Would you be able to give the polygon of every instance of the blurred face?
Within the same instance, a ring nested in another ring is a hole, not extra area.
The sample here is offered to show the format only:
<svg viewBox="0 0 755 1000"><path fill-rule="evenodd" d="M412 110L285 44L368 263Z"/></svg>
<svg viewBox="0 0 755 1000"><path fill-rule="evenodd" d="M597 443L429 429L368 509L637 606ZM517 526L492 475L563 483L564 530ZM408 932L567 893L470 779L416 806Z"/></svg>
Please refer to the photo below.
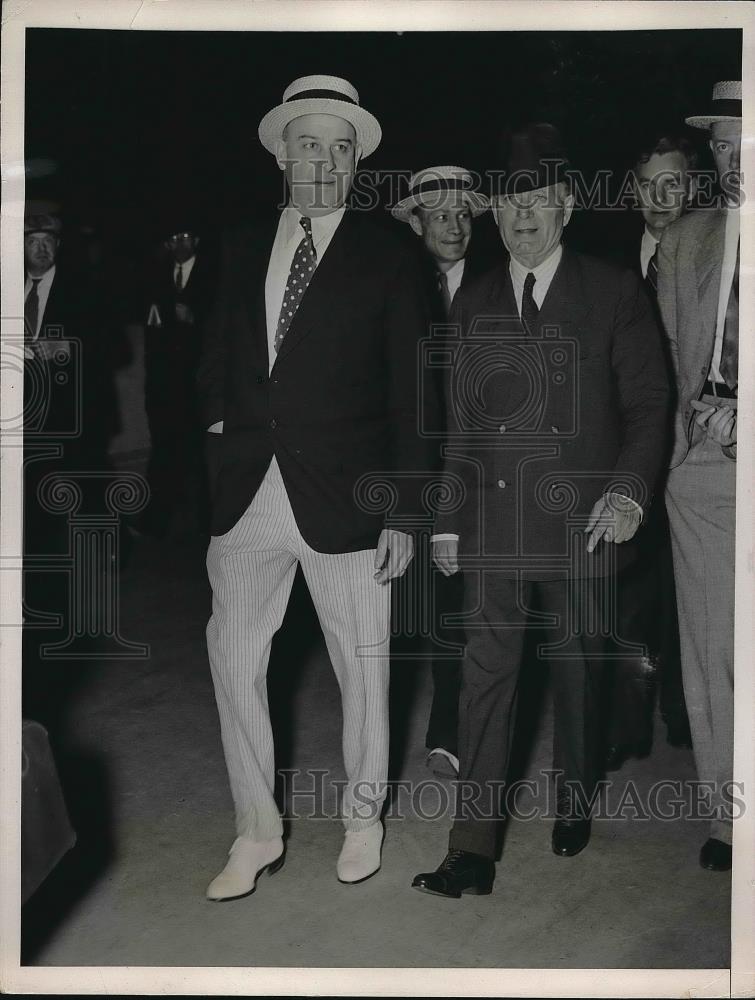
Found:
<svg viewBox="0 0 755 1000"><path fill-rule="evenodd" d="M176 234L166 241L166 245L173 258L176 263L183 263L195 255L199 244L199 238L190 233L186 232L184 233Z"/></svg>
<svg viewBox="0 0 755 1000"><path fill-rule="evenodd" d="M739 204L741 195L740 155L741 143L741 120L728 122L716 122L712 124L710 146L714 159L721 186L727 201L733 204Z"/></svg>
<svg viewBox="0 0 755 1000"><path fill-rule="evenodd" d="M290 122L277 146L276 157L279 167L284 170L289 187L291 202L302 214L313 217L329 214L342 206L345 202L352 184L361 149L356 143L355 132L351 124L335 116L324 114L314 114L300 117Z"/></svg>
<svg viewBox="0 0 755 1000"><path fill-rule="evenodd" d="M422 240L428 252L432 255L440 269L447 270L456 262L464 258L470 244L472 225L472 215L468 206L456 191L445 193L440 192L429 207L418 207L416 214L411 215L409 220L413 230Z"/></svg>
<svg viewBox="0 0 755 1000"><path fill-rule="evenodd" d="M28 233L24 239L24 251L26 270L32 277L39 277L45 274L55 263L59 242L57 237L49 233Z"/></svg>
<svg viewBox="0 0 755 1000"><path fill-rule="evenodd" d="M653 235L660 237L661 233L680 217L685 209L690 191L687 159L680 150L661 154L654 153L646 163L639 163L635 169L635 188L641 213L648 228Z"/></svg>
<svg viewBox="0 0 755 1000"><path fill-rule="evenodd" d="M531 270L547 259L560 243L563 231L571 216L575 199L568 192L565 184L561 183L520 194L497 198L494 213L503 242L510 254L524 266Z"/></svg>

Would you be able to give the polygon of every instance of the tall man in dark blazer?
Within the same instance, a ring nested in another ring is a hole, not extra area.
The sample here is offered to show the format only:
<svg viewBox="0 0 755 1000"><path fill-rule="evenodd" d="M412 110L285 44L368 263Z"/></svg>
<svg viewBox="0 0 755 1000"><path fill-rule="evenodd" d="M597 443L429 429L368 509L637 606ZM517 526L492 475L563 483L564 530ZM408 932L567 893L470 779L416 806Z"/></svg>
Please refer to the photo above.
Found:
<svg viewBox="0 0 755 1000"><path fill-rule="evenodd" d="M408 195L391 208L393 218L410 225L424 247L424 283L433 324L446 324L457 291L466 287L485 270L485 255L472 253L473 219L490 209L488 198L474 190L474 179L468 171L459 166L436 166L423 169L410 178ZM463 630L444 625L444 617L461 611L462 583L461 573L448 578L439 573L431 592L420 594L420 600L432 600L433 641L442 640L447 650L435 646L432 662L433 696L426 737L427 765L439 777L458 777L458 705L460 685L460 660L452 655L453 647L464 646Z"/></svg>
<svg viewBox="0 0 755 1000"><path fill-rule="evenodd" d="M722 81L715 86L708 112L685 120L694 127L710 130L710 143L722 191L722 205L693 212L671 229L660 245L659 302L675 370L677 394L672 451L666 493L678 601L684 687L699 781L712 783L714 816L699 862L707 870L725 871L731 868L732 816L726 785L732 781L734 728L734 587L739 314L738 310L741 111L741 81Z"/></svg>
<svg viewBox="0 0 755 1000"><path fill-rule="evenodd" d="M287 207L270 223L230 234L222 264L217 313L211 322L200 377L208 426L221 452L213 499L212 538L206 560L214 599L207 640L236 815L237 837L224 870L208 888L209 899L226 899L251 892L259 870L283 863L282 824L273 795L274 761L265 683L271 640L282 621L298 562L308 584L342 693L344 762L348 781L343 798L345 841L336 867L340 882L360 882L379 870L383 830L380 815L387 774L390 580L403 574L413 554L412 536L389 526L360 479L375 473L397 490L403 514L417 509L418 476L431 462L417 429L417 351L427 321L413 257L392 235L345 206L358 161L375 150L382 134L377 120L360 106L357 91L345 80L327 75L298 78L259 125L259 137L285 173L290 195Z"/></svg>
<svg viewBox="0 0 755 1000"><path fill-rule="evenodd" d="M455 508L436 518L435 558L445 574L465 570L464 596L467 643L462 672L459 797L447 855L437 870L415 876L414 887L458 899L462 892L490 893L494 878L501 787L506 778L516 690L526 627L534 623L546 630L547 641L537 651L550 662L555 703L554 761L557 802L551 847L558 856L573 856L587 845L590 829L590 803L599 773L597 708L614 570L623 561L621 545L636 532L662 464L667 387L659 338L650 307L635 275L565 249L560 241L575 204L565 175L566 159L556 129L539 123L511 136L506 158L507 172L494 206L502 239L511 255L509 266L492 271L459 296L451 314L460 335L451 381L446 473L459 498Z"/></svg>
<svg viewBox="0 0 755 1000"><path fill-rule="evenodd" d="M636 537L637 557L620 579L619 596L620 637L644 647L645 653L620 658L616 663L608 708L606 770L616 770L631 756L643 757L650 752L656 687L670 745L692 747L681 679L678 623L669 531L663 493L660 483L642 530ZM695 166L698 158L694 146L682 134L655 134L637 145L633 165L637 221L628 250L626 263L641 276L661 330L662 322L658 305L658 258L660 241L686 211L696 191ZM665 335L661 334L667 361L669 380L673 384L673 369Z"/></svg>

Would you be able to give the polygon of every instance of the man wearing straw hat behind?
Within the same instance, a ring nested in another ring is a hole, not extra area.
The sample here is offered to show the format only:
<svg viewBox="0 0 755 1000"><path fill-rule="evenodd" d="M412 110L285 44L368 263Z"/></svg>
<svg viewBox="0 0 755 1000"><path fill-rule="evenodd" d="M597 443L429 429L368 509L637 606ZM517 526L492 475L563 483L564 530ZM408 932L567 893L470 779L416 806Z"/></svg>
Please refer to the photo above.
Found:
<svg viewBox="0 0 755 1000"><path fill-rule="evenodd" d="M359 160L375 151L382 134L377 120L359 104L358 93L348 81L328 75L297 78L259 125L259 138L286 176L289 204L269 222L227 236L215 317L211 320L199 378L210 447L216 452L211 540L206 561L214 598L207 642L236 817L236 835L226 867L207 888L208 899L224 900L252 893L261 870L275 871L283 862L282 822L273 794L275 770L265 677L273 636L282 621L299 562L313 599L342 696L344 761L347 778L342 804L345 838L336 869L343 883L361 882L379 870L383 829L380 817L387 777L390 580L403 574L413 555L413 537L386 524L385 516L360 497L359 479L377 473L384 481L383 493L397 492L402 512L419 509L419 490L408 499L406 486L431 465L417 429L417 346L427 322L413 256L397 239L345 205Z"/></svg>
<svg viewBox="0 0 755 1000"><path fill-rule="evenodd" d="M419 171L410 178L408 195L391 208L393 217L409 225L422 242L426 264L426 288L432 322L439 324L447 323L452 303L457 292L485 270L486 255L471 253L473 221L490 208L489 199L474 190L474 178L466 169L456 166L433 166ZM436 646L432 660L433 696L426 737L427 765L438 777L458 777L458 707L460 684L460 660L450 651ZM432 599L433 639L442 641L448 647L461 647L464 641L463 632L458 628L448 628L443 621L444 616L461 613L462 574L447 577L437 573L431 591L420 594L420 600Z"/></svg>
<svg viewBox="0 0 755 1000"><path fill-rule="evenodd" d="M658 299L674 365L678 392L673 444L666 493L678 603L683 681L698 778L713 787L711 831L699 854L702 868L723 872L731 868L732 819L730 801L733 764L734 714L734 594L736 446L737 434L739 242L741 111L741 81L723 81L715 85L708 113L687 118L687 124L710 131L710 144L722 193L722 205L690 213L669 230L659 249Z"/></svg>

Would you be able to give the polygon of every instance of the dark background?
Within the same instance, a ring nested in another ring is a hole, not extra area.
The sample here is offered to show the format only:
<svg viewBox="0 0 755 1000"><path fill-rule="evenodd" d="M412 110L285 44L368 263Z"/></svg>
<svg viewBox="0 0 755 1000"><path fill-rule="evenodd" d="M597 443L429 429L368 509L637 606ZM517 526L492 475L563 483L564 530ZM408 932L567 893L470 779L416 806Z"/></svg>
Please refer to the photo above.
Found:
<svg viewBox="0 0 755 1000"><path fill-rule="evenodd" d="M735 30L600 32L336 33L228 32L211 33L49 29L27 30L26 80L27 197L52 196L62 201L69 244L81 225L95 228L111 256L133 259L155 244L176 209L188 209L209 238L223 223L279 203L283 192L281 176L271 156L260 146L256 130L263 114L280 101L284 88L297 76L324 72L349 78L359 89L361 101L381 122L384 140L363 169L412 171L431 164L458 163L478 171L498 167L494 143L507 125L535 117L561 126L575 166L588 174L601 167L625 173L639 135L682 126L684 116L706 109L715 80L741 78L741 31ZM606 220L583 211L571 223L568 236L583 249L599 252L606 237ZM705 132L689 130L705 154Z"/></svg>

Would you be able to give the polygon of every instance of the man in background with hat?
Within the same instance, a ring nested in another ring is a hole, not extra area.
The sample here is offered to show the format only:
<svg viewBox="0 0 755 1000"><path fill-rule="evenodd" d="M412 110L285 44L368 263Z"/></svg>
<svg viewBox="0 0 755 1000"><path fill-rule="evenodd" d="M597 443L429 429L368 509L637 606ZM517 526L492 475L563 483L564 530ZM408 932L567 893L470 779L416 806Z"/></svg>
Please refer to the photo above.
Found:
<svg viewBox="0 0 755 1000"><path fill-rule="evenodd" d="M467 169L456 166L434 166L419 171L410 178L408 195L391 208L393 218L408 224L421 241L423 248L425 288L433 324L446 324L456 292L466 287L492 264L485 254L471 252L474 220L490 208L489 199L474 190L474 179ZM432 661L433 696L426 737L428 767L439 777L458 777L458 709L461 661L436 646ZM461 612L462 574L446 577L438 573L430 593L420 592L418 600L432 600L433 641L441 640L449 646L463 646L464 637L462 629L444 626L443 617ZM445 396L444 385L438 384L439 396Z"/></svg>
<svg viewBox="0 0 755 1000"><path fill-rule="evenodd" d="M464 567L465 646L459 719L460 783L448 854L437 870L416 875L414 888L455 898L466 892L484 895L492 891L518 679L527 628L536 624L546 632L537 654L550 664L554 701L554 768L556 779L556 816L551 847L558 856L575 856L589 841L591 808L600 771L598 709L614 571L622 560L621 545L637 531L662 464L667 387L659 336L648 302L634 274L563 248L562 235L574 208L561 140L555 127L540 122L511 135L506 156L507 171L493 205L510 263L489 273L457 297L451 317L460 332L451 384L446 474L459 485L460 504L437 517L434 556L442 572L451 575Z"/></svg>
<svg viewBox="0 0 755 1000"><path fill-rule="evenodd" d="M139 530L162 538L172 528L207 532L209 522L209 502L207 476L203 458L205 429L202 424L196 381L202 346L202 328L215 291L215 275L210 255L200 251L200 238L196 227L180 216L181 222L166 227L169 234L162 244L163 255L150 276L146 312L144 361L145 367L145 406L151 438L151 448L147 474L150 490L150 501L139 523Z"/></svg>
<svg viewBox="0 0 755 1000"><path fill-rule="evenodd" d="M417 354L427 321L413 257L393 236L345 205L358 163L378 147L382 131L349 82L329 75L296 79L259 125L259 138L285 174L290 198L284 210L270 221L229 234L222 266L217 310L210 323L200 376L207 425L219 453L213 491L212 537L206 561L214 599L206 637L236 815L236 837L226 867L207 889L209 899L228 899L252 892L261 869L276 870L283 862L282 823L273 794L275 769L265 679L273 636L282 623L298 562L309 587L341 692L343 709L343 752L347 781L341 805L346 834L336 868L340 882L359 883L379 870L383 832L380 816L387 777L390 580L403 574L414 552L411 535L391 528L374 499L395 489L402 512L420 511L420 476L433 463L417 427ZM376 493L359 482L374 475L382 482Z"/></svg>
<svg viewBox="0 0 755 1000"><path fill-rule="evenodd" d="M738 368L739 212L741 197L740 153L741 139L741 81L726 81L715 84L709 113L685 119L693 127L710 130L710 144L722 193L721 207L702 209L688 215L668 231L660 246L658 293L659 303L675 369L677 393L672 452L666 490L678 604L683 682L699 781L711 783L714 789L711 804L716 814L700 853L700 865L709 870L723 871L731 868L732 817L731 812L734 724L734 611L735 499Z"/></svg>

